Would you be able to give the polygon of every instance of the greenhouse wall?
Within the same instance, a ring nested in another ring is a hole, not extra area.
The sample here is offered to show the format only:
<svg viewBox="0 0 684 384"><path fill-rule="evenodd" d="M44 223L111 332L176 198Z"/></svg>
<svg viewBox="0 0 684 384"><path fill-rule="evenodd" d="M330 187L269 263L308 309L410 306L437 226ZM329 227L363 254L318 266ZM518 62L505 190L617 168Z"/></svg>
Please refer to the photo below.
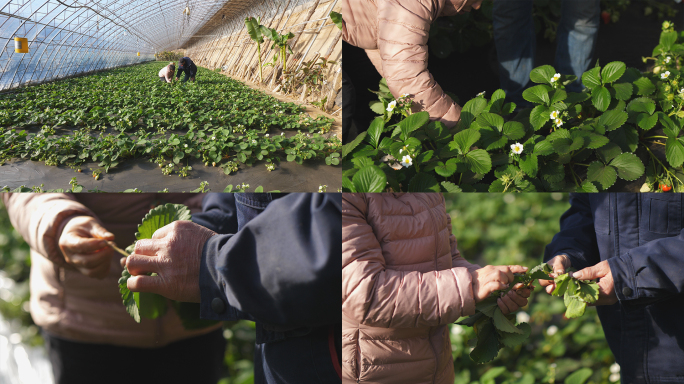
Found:
<svg viewBox="0 0 684 384"><path fill-rule="evenodd" d="M235 0L190 3L173 0L161 0L153 2L138 0L111 0L85 3L56 0L0 0L0 91L24 85L58 79L89 72L155 60L155 53L178 48L192 36L226 4ZM29 53L15 53L15 38L27 38ZM144 8L151 8L162 12L140 12Z"/></svg>
<svg viewBox="0 0 684 384"><path fill-rule="evenodd" d="M219 69L232 77L253 82L259 82L257 44L250 38L245 25L245 18L252 17L260 18L262 25L275 29L282 34L292 32L296 36L288 41L293 53L288 55L288 70L297 70L306 62L324 57L336 63L327 66L324 72L326 82L320 98L327 96L330 102L341 87L341 75L340 71L342 55L341 30L329 18L330 11L341 12L341 3L337 0L278 0L276 1L251 1L249 6L238 9L235 4L231 9L229 4L214 16L216 23L209 22L196 39L188 42L187 55L200 65L212 69ZM262 45L263 83L277 90L274 74L279 74L283 71L280 65L264 65L272 62L275 51L270 40L266 39ZM227 20L230 13L230 22L220 23L223 19Z"/></svg>

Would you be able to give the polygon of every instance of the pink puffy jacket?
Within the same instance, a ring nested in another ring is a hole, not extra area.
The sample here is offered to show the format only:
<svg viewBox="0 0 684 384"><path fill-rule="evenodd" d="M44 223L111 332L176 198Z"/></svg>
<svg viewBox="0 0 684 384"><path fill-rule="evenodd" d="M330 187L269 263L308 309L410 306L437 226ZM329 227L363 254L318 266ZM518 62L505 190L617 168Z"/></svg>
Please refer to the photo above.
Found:
<svg viewBox="0 0 684 384"><path fill-rule="evenodd" d="M442 194L343 194L342 265L343 383L442 384L454 384L454 374L451 347L447 324L455 322L459 317L475 314L471 272L481 267L469 263L460 256Z"/></svg>
<svg viewBox="0 0 684 384"><path fill-rule="evenodd" d="M145 319L139 324L125 311L118 288L118 281L122 271L118 253L114 254L108 276L101 280L85 276L66 263L57 243L68 218L80 215L92 216L98 219L105 229L115 235L115 242L123 249L135 240L134 234L143 217L155 203L183 203L193 208L200 209L201 195L163 194L49 194L20 193L2 195L12 224L28 243L31 249L30 298L30 312L35 323L52 334L73 341L144 348L161 347L172 342L207 333L222 325L191 331L185 330L174 310L170 308L165 315L155 320Z"/></svg>
<svg viewBox="0 0 684 384"><path fill-rule="evenodd" d="M439 86L428 71L428 49L427 45L430 27L437 17L454 15L466 5L466 0L342 0L343 28L343 39L353 45L364 49L380 74L386 79L390 90L396 98L407 93L413 98L413 111L428 111L431 119L440 121L450 128L456 125L460 118L461 109Z"/></svg>

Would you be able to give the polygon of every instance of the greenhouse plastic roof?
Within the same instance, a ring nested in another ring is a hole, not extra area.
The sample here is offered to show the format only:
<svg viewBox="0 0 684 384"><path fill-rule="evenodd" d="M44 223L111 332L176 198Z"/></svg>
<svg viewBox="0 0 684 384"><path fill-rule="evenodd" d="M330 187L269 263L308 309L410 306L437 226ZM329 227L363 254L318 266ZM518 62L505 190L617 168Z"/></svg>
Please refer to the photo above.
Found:
<svg viewBox="0 0 684 384"><path fill-rule="evenodd" d="M0 0L0 90L70 76L75 74L153 60L155 52L177 49L186 45L208 21L217 22L229 22L230 18L242 13L251 6L262 6L266 3L278 4L282 1L244 0L191 1L187 0L116 0L96 1L78 0ZM15 53L14 37L27 37L29 44L29 54Z"/></svg>

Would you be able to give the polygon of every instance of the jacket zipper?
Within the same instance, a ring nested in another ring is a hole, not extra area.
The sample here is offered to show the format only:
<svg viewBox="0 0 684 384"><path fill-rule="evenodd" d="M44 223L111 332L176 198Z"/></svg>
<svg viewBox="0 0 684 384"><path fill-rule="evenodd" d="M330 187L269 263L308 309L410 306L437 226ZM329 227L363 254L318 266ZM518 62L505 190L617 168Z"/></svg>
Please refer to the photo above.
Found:
<svg viewBox="0 0 684 384"><path fill-rule="evenodd" d="M359 329L359 334L357 335L356 342L356 363L357 377L357 381L356 379L357 384L360 383L361 369L361 364L360 343L360 331Z"/></svg>
<svg viewBox="0 0 684 384"><path fill-rule="evenodd" d="M422 198L425 197L421 194L414 194L425 205L430 216L434 234L435 244L435 254L434 258L435 268L435 272L439 274L437 259L439 255L438 248L439 248L438 229L437 220L434 215L430 206L427 201ZM436 380L438 360L438 355L433 346L431 342L431 334L434 327L430 327L430 330L428 336L428 341L433 352L435 359L435 365L433 377L433 384Z"/></svg>

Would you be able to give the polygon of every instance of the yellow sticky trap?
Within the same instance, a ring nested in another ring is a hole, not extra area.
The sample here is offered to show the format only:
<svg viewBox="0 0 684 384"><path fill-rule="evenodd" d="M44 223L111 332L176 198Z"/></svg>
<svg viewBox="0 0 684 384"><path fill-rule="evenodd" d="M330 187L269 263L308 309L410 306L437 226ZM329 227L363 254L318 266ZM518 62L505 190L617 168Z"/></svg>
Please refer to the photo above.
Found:
<svg viewBox="0 0 684 384"><path fill-rule="evenodd" d="M15 43L15 53L27 53L29 52L28 45L28 39L26 38L14 37Z"/></svg>
<svg viewBox="0 0 684 384"><path fill-rule="evenodd" d="M140 52L137 52L137 56L140 56Z"/></svg>

